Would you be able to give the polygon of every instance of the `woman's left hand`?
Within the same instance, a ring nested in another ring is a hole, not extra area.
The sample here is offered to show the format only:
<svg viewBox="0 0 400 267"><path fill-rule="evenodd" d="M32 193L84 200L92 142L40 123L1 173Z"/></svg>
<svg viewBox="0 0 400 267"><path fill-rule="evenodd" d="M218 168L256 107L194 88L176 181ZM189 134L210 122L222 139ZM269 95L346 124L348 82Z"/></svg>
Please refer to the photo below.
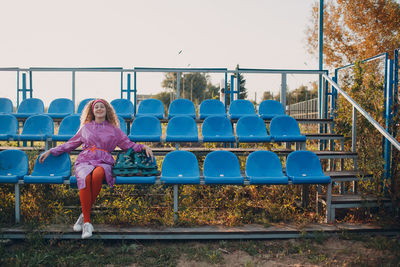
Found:
<svg viewBox="0 0 400 267"><path fill-rule="evenodd" d="M143 150L145 150L147 157L151 157L151 158L153 162L153 153L150 147L149 147L145 145L143 146Z"/></svg>

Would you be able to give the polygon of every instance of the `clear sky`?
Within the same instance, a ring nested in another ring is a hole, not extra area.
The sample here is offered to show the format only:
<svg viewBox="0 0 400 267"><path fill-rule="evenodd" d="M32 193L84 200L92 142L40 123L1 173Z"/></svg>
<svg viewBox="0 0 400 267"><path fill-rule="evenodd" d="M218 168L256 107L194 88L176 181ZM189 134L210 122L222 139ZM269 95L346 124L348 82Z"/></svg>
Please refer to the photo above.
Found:
<svg viewBox="0 0 400 267"><path fill-rule="evenodd" d="M305 30L310 21L311 7L314 0L204 0L200 1L188 0L94 0L70 0L66 1L50 0L1 0L0 5L0 30L1 34L0 51L0 67L121 67L125 68L142 67L209 67L234 69L237 63L242 68L264 68L317 69L317 58L307 55L305 41ZM79 73L76 77L76 100L88 97L102 97L111 100L120 96L120 75L107 73ZM52 99L59 97L71 98L71 73L34 73L34 97L42 98L47 106ZM266 90L277 93L281 83L279 75L256 75L245 75L250 99L254 99L256 92L259 99ZM161 91L162 74L138 74L138 94L153 94ZM16 75L12 73L0 73L0 97L10 97L16 104ZM307 86L308 80L299 75L288 75L289 88L294 89L303 83ZM219 84L223 75L212 75L212 83Z"/></svg>

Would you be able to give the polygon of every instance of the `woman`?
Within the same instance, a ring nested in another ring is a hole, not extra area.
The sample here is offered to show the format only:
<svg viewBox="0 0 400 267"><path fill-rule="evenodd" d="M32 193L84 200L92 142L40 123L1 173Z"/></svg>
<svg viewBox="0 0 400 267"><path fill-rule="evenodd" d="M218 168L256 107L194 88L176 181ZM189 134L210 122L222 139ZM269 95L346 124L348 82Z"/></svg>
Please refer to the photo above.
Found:
<svg viewBox="0 0 400 267"><path fill-rule="evenodd" d="M82 231L82 239L92 237L93 227L91 223L90 214L92 206L101 189L103 180L106 179L108 185L112 187L115 182L111 172L114 161L111 152L118 146L124 151L130 148L137 152L145 150L147 156L153 158L152 150L147 146L131 142L127 136L119 129L119 120L112 106L106 101L102 99L97 99L89 102L85 107L81 116L81 126L78 132L68 142L47 151L39 156L39 162L43 163L50 153L55 156L71 151L82 145L83 150L79 155L74 166L80 198L82 213L73 227L74 231Z"/></svg>

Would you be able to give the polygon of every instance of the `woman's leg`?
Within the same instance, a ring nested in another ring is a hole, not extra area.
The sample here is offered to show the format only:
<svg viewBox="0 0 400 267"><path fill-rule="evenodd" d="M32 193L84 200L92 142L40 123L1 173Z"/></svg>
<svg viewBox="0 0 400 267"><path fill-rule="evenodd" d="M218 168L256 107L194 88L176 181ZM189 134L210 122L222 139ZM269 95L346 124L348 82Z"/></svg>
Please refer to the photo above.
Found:
<svg viewBox="0 0 400 267"><path fill-rule="evenodd" d="M88 222L90 223L91 222L90 218L90 214L92 205L92 174L89 174L86 178L86 187L82 189L79 190L80 199L82 210L82 212L84 216L84 223Z"/></svg>
<svg viewBox="0 0 400 267"><path fill-rule="evenodd" d="M105 173L103 168L101 167L97 167L93 170L92 175L92 199L91 197L92 203L91 201L92 205L93 205L98 195L101 190L103 181L105 177Z"/></svg>

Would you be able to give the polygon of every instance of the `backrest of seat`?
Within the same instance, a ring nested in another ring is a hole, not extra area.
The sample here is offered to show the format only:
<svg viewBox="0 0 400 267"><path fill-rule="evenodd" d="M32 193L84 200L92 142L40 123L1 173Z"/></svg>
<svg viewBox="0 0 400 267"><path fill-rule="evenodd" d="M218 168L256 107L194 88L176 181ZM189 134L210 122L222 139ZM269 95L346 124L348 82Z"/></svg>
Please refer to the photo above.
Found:
<svg viewBox="0 0 400 267"><path fill-rule="evenodd" d="M205 136L227 135L233 135L233 130L232 125L230 121L227 117L223 116L208 116L204 121L202 125L202 135Z"/></svg>
<svg viewBox="0 0 400 267"><path fill-rule="evenodd" d="M275 100L265 100L261 102L259 106L259 115L264 118L272 119L274 116L281 115L285 115L285 112L283 107L281 103Z"/></svg>
<svg viewBox="0 0 400 267"><path fill-rule="evenodd" d="M13 113L13 104L11 100L7 98L0 98L0 113Z"/></svg>
<svg viewBox="0 0 400 267"><path fill-rule="evenodd" d="M289 154L287 158L286 165L286 174L289 176L295 176L314 175L318 176L320 175L324 175L322 168L321 163L317 155L314 152L302 150L300 151L295 151Z"/></svg>
<svg viewBox="0 0 400 267"><path fill-rule="evenodd" d="M73 114L74 112L74 105L71 99L63 98L57 98L59 99L54 99L50 104L48 109L48 113L64 113Z"/></svg>
<svg viewBox="0 0 400 267"><path fill-rule="evenodd" d="M233 100L229 107L229 115L233 118L238 118L242 116L249 115L256 115L255 109L253 104L248 100L243 99Z"/></svg>
<svg viewBox="0 0 400 267"><path fill-rule="evenodd" d="M199 113L200 119L204 119L209 116L212 115L226 115L225 107L223 103L219 100L215 99L208 99L201 102L199 109Z"/></svg>
<svg viewBox="0 0 400 267"><path fill-rule="evenodd" d="M252 176L253 177L276 177L283 176L282 165L280 160L278 156L274 152L261 150L257 151L251 153L247 158L246 164L246 168L245 172L248 177Z"/></svg>
<svg viewBox="0 0 400 267"><path fill-rule="evenodd" d="M198 131L196 122L195 121L192 117L186 116L176 116L171 119L170 119L168 123L166 132L167 136L170 135L179 135L183 136L188 135L192 136L193 135L198 135Z"/></svg>
<svg viewBox="0 0 400 267"><path fill-rule="evenodd" d="M83 99L79 104L77 109L77 113L79 114L82 113L83 110L87 103L95 99L93 98L86 98L88 99Z"/></svg>
<svg viewBox="0 0 400 267"><path fill-rule="evenodd" d="M35 163L34 168L31 175L34 176L70 176L71 172L71 162L70 157L67 152L57 156L50 154L43 163L39 163L39 157L36 159Z"/></svg>
<svg viewBox="0 0 400 267"><path fill-rule="evenodd" d="M252 116L244 116L239 119L236 126L236 134L241 136L246 135L244 136L257 135L261 135L265 136L268 135L266 127L264 121L259 117L254 115Z"/></svg>
<svg viewBox="0 0 400 267"><path fill-rule="evenodd" d="M146 99L142 101L141 101L139 105L137 115L152 115L157 117L158 118L163 118L165 112L163 103L160 100L156 99Z"/></svg>
<svg viewBox="0 0 400 267"><path fill-rule="evenodd" d="M29 168L29 160L25 152L18 150L14 150L10 149L12 150L5 150L0 152L0 175L15 175L22 176L28 174Z"/></svg>
<svg viewBox="0 0 400 267"><path fill-rule="evenodd" d="M25 123L21 134L42 134L51 135L54 133L54 129L53 120L47 115L35 115L28 117L28 118Z"/></svg>
<svg viewBox="0 0 400 267"><path fill-rule="evenodd" d="M133 104L130 100L126 99L115 99L110 102L110 103L114 109L117 114L134 114L134 108Z"/></svg>
<svg viewBox="0 0 400 267"><path fill-rule="evenodd" d="M66 117L62 120L59 128L58 135L75 135L79 129L80 125L80 116L76 114L74 115L70 115Z"/></svg>
<svg viewBox="0 0 400 267"><path fill-rule="evenodd" d="M140 117L136 117L132 122L130 134L133 135L162 135L162 130L160 120L153 116L142 116Z"/></svg>
<svg viewBox="0 0 400 267"><path fill-rule="evenodd" d="M120 127L121 131L125 133L126 135L127 133L127 126L125 121L121 116L117 116L119 120L120 124Z"/></svg>
<svg viewBox="0 0 400 267"><path fill-rule="evenodd" d="M39 114L44 113L44 104L42 100L37 98L29 98L22 101L18 108L17 113L22 113Z"/></svg>
<svg viewBox="0 0 400 267"><path fill-rule="evenodd" d="M240 165L239 161L235 154L229 151L213 151L207 155L204 162L203 169L204 176L213 177L230 177L241 176Z"/></svg>
<svg viewBox="0 0 400 267"><path fill-rule="evenodd" d="M187 177L199 177L199 169L198 162L196 157L193 153L186 151L175 151L168 153L165 157L163 161L161 175L167 177L174 177L178 176Z"/></svg>
<svg viewBox="0 0 400 267"><path fill-rule="evenodd" d="M182 115L186 115L195 118L195 107L192 101L191 101L187 99L176 99L170 104L168 114L169 112L168 117L170 118L174 116Z"/></svg>
<svg viewBox="0 0 400 267"><path fill-rule="evenodd" d="M271 120L270 127L270 134L271 136L276 135L301 135L300 130L298 122L293 118L287 115L279 115L281 116L276 116Z"/></svg>
<svg viewBox="0 0 400 267"><path fill-rule="evenodd" d="M16 118L13 115L9 114L0 114L0 134L11 134L13 135L18 133L18 122Z"/></svg>

